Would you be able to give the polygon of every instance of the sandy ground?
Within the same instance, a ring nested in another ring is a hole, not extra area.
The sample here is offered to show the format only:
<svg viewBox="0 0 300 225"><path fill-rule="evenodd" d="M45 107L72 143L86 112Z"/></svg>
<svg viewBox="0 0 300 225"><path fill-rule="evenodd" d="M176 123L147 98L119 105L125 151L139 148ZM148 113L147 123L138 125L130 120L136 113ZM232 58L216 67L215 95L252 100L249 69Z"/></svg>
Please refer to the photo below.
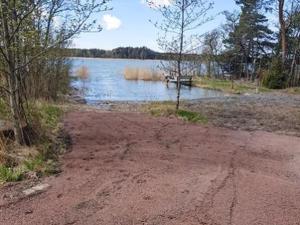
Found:
<svg viewBox="0 0 300 225"><path fill-rule="evenodd" d="M263 132L234 131L229 129L189 124L174 118L155 118L142 114L109 112L78 111L67 114L64 125L72 138L72 150L62 158L63 171L59 176L46 178L43 182L51 185L47 191L34 196L12 201L5 191L9 190L9 185L0 192L0 225L35 225L68 225L72 224L85 225L195 225L300 225L300 138Z"/></svg>

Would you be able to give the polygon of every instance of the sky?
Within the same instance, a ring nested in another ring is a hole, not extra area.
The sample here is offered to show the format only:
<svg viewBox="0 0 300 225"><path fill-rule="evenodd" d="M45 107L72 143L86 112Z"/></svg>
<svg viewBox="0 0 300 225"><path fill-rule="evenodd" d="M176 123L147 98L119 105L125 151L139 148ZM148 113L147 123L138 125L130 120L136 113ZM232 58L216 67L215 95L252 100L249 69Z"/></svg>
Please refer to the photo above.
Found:
<svg viewBox="0 0 300 225"><path fill-rule="evenodd" d="M136 47L140 47L145 46L158 51L160 50L157 44L158 31L149 20L155 21L159 20L159 14L148 6L143 0L112 0L109 5L113 8L113 10L100 13L96 18L102 24L103 30L98 33L83 33L76 37L73 41L72 47L81 48L95 48L109 50L119 47L125 47L129 46ZM214 20L207 23L200 27L198 32L202 32L204 33L217 27L224 22L224 16L220 15L216 16L221 12L225 10L232 11L236 9L235 0L215 0L214 8L210 11L210 15L215 16ZM170 0L154 0L161 3L168 4Z"/></svg>

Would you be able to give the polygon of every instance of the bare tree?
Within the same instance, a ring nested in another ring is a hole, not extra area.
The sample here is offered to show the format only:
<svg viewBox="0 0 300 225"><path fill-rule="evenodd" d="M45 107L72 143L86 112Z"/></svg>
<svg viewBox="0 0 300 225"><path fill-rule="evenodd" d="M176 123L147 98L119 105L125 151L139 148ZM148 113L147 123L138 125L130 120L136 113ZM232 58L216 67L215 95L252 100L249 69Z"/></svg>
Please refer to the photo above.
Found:
<svg viewBox="0 0 300 225"><path fill-rule="evenodd" d="M214 29L214 30L205 34L203 44L202 55L204 58L206 62L207 76L211 77L212 76L214 77L219 74L220 65L219 61L218 56L221 52L222 49L221 34L220 30L216 29Z"/></svg>
<svg viewBox="0 0 300 225"><path fill-rule="evenodd" d="M208 11L212 8L213 4L211 1L199 0L169 0L170 4L160 5L155 2L157 1L147 0L148 4L162 15L162 20L154 23L154 24L163 34L158 38L158 43L162 50L170 55L168 64L163 66L166 71L175 74L177 82L177 101L176 108L178 111L180 103L181 81L182 75L189 72L189 63L186 63L186 55L193 53L199 46L199 35L192 32L195 31L199 32L198 28L210 19L207 15Z"/></svg>

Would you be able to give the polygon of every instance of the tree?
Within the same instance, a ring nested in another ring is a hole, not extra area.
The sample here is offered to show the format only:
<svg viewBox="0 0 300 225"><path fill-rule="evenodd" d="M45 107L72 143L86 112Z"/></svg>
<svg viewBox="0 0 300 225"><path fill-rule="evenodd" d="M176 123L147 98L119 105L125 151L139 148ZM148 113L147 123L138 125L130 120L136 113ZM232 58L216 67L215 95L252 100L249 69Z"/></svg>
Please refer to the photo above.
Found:
<svg viewBox="0 0 300 225"><path fill-rule="evenodd" d="M185 59L184 56L193 52L199 45L199 37L192 32L209 20L207 16L208 11L212 8L213 4L209 1L199 0L176 0L170 1L170 4L158 5L156 1L148 0L148 5L162 14L162 21L153 23L163 34L158 41L159 45L164 52L169 53L169 60L167 64L163 64L163 68L167 73L171 73L175 75L177 82L177 98L176 109L179 109L180 102L181 80L182 75L190 73L189 63L185 63Z"/></svg>
<svg viewBox="0 0 300 225"><path fill-rule="evenodd" d="M5 92L8 99L9 107L11 112L15 136L16 141L20 144L24 144L23 124L28 123L24 109L26 105L28 90L37 87L33 86L26 87L33 83L28 80L32 78L35 84L39 84L44 78L46 72L46 68L55 62L57 68L61 67L63 61L57 61L57 49L65 47L74 35L96 28L97 24L95 20L90 19L93 14L104 10L108 10L107 4L108 0L87 0L83 1L75 0L0 0L0 38L1 76L4 81L0 89ZM52 84L57 85L53 83L50 84L44 83L49 89ZM35 74L35 76L30 77L31 74Z"/></svg>
<svg viewBox="0 0 300 225"><path fill-rule="evenodd" d="M272 39L272 31L268 28L267 23L268 20L265 15L262 14L263 6L263 0L239 0L235 2L241 7L241 11L238 22L234 27L233 31L229 33L228 37L225 41L226 47L230 50L236 53L236 55L240 60L240 76L242 76L245 72L245 76L249 79L250 77L254 78L256 68L256 64L263 55L269 53L273 46Z"/></svg>
<svg viewBox="0 0 300 225"><path fill-rule="evenodd" d="M212 31L205 34L202 52L202 56L204 57L206 62L207 74L209 77L212 76L219 75L219 71L220 65L218 56L221 52L222 48L221 37L221 31L216 29Z"/></svg>

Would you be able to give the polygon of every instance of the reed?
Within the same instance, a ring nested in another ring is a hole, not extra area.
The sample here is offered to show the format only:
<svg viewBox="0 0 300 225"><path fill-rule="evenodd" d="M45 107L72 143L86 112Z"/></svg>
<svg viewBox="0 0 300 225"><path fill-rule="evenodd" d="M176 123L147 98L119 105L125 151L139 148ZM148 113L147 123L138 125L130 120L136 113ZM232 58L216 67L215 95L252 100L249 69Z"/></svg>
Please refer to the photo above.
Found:
<svg viewBox="0 0 300 225"><path fill-rule="evenodd" d="M80 67L80 68L75 71L77 72L75 72L77 77L82 80L84 80L88 79L89 75L89 71L87 67L85 66L84 66Z"/></svg>
<svg viewBox="0 0 300 225"><path fill-rule="evenodd" d="M163 72L152 69L138 68L126 67L124 71L124 76L126 80L135 80L154 81L160 81L164 80Z"/></svg>

